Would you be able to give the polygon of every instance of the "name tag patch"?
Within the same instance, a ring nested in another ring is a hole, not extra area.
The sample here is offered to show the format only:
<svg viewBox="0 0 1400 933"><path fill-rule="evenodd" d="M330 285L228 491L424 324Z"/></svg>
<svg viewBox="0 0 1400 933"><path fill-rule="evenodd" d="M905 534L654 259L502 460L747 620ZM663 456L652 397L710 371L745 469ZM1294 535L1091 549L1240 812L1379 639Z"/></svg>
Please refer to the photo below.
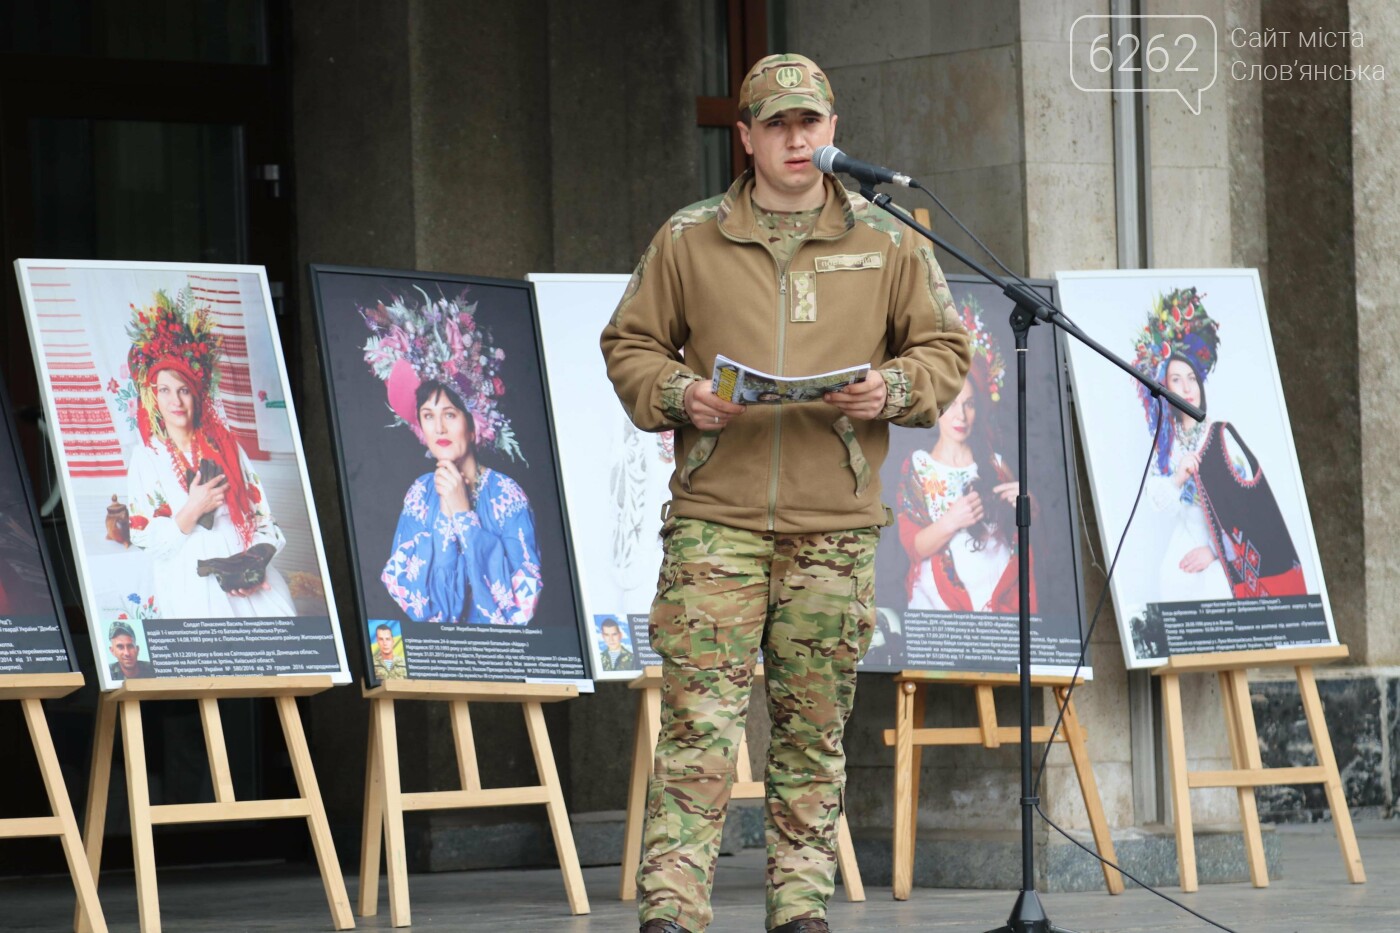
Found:
<svg viewBox="0 0 1400 933"><path fill-rule="evenodd" d="M818 257L815 261L815 271L821 273L839 271L850 271L883 268L883 254L879 251L859 254L843 254Z"/></svg>

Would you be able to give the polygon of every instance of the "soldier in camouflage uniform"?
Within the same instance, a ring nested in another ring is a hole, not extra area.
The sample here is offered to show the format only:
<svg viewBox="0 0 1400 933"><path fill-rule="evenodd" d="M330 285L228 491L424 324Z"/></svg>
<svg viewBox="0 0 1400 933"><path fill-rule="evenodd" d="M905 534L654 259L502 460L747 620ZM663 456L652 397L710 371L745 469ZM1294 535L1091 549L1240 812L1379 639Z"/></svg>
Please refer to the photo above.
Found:
<svg viewBox="0 0 1400 933"><path fill-rule="evenodd" d="M879 468L888 447L888 422L929 427L960 389L970 358L968 344L929 244L810 164L814 149L832 142L836 121L831 85L813 61L790 53L760 59L741 85L738 133L755 164L724 195L681 209L661 228L645 251L601 342L610 378L630 418L642 431L676 430L678 458L662 532L665 555L650 620L652 646L664 658L662 724L648 796L643 858L638 876L642 933L702 933L711 922L710 890L757 658L762 650L773 728L766 773L767 929L784 933L824 933L827 901L834 889L836 836L844 785L843 731L854 700L857 664L873 635L874 549L888 513L880 500ZM709 386L713 360L718 353L777 375L800 376L869 363L867 379L817 402L746 407L718 399Z"/></svg>
<svg viewBox="0 0 1400 933"><path fill-rule="evenodd" d="M601 670L611 672L637 670L637 666L634 653L622 644L622 635L620 623L611 616L603 620L598 628L605 643L605 649L601 654Z"/></svg>
<svg viewBox="0 0 1400 933"><path fill-rule="evenodd" d="M374 669L375 677L381 682L393 679L407 679L407 671L401 647L397 643L391 627L386 624L379 624L375 629Z"/></svg>

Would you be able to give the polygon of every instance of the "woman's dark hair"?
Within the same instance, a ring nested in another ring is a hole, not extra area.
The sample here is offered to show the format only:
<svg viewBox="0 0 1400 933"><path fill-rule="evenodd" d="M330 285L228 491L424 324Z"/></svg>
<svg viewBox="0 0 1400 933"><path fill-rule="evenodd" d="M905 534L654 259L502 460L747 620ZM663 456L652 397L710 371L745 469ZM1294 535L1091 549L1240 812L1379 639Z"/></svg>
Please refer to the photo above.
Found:
<svg viewBox="0 0 1400 933"><path fill-rule="evenodd" d="M1208 413L1206 381L1202 373L1188 360L1177 357L1168 361L1168 366L1173 362L1183 362L1190 369L1197 380L1199 395L1199 407L1203 413ZM1190 421L1194 424L1194 420L1189 418L1185 413L1172 409L1178 422ZM1166 372L1164 368L1163 375L1165 381Z"/></svg>
<svg viewBox="0 0 1400 933"><path fill-rule="evenodd" d="M978 478L970 489L978 493L983 505L984 520L968 528L973 540L972 550L981 551L991 539L1010 546L1015 520L1015 507L1007 503L994 493L994 487L1005 481L1003 473L998 470L993 439L994 432L990 373L986 360L979 356L974 358L966 379L972 390L973 409L975 414L967 442L978 469Z"/></svg>
<svg viewBox="0 0 1400 933"><path fill-rule="evenodd" d="M416 410L420 410L426 404L440 394L444 396L453 406L463 413L466 418L469 432L475 437L475 424L473 415L468 409L455 389L449 385L436 380L425 380L419 386L415 395L415 404Z"/></svg>

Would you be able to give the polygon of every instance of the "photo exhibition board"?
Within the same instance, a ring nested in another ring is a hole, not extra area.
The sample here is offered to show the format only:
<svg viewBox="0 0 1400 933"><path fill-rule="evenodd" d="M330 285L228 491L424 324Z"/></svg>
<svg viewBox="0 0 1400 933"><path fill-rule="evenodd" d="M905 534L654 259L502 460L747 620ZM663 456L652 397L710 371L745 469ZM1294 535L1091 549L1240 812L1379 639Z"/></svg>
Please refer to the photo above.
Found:
<svg viewBox="0 0 1400 933"><path fill-rule="evenodd" d="M395 680L571 682L590 690L563 500L532 289L525 282L443 274L313 265L311 271L327 394L369 683Z"/></svg>
<svg viewBox="0 0 1400 933"><path fill-rule="evenodd" d="M16 268L80 586L102 688L113 689L129 678L327 674L341 684L350 678L265 272L259 266L20 259Z"/></svg>
<svg viewBox="0 0 1400 933"><path fill-rule="evenodd" d="M881 471L884 501L893 511L894 523L883 531L876 558L876 630L860 671L932 670L967 673L1016 673L1019 669L1018 565L1014 501L1018 485L1015 346L1009 320L1013 305L998 288L975 276L951 275L946 278L958 312L972 342L973 360L964 388L932 429L892 426L889 452ZM1031 573L1030 606L1033 674L1070 675L1079 661L1085 620L1078 528L1076 480L1060 349L1050 328L1034 328L1029 335L1027 361ZM1030 282L1043 296L1055 300L1052 282ZM1092 666L1086 653L1081 674L1092 678Z"/></svg>
<svg viewBox="0 0 1400 933"><path fill-rule="evenodd" d="M0 675L70 673L79 671L53 570L15 426L10 400L0 373Z"/></svg>
<svg viewBox="0 0 1400 933"><path fill-rule="evenodd" d="M1090 337L1207 412L1199 426L1148 394L1129 376L1074 340L1067 341L1076 408L1104 553L1112 553L1124 531L1146 466L1147 482L1112 579L1112 593L1128 667L1158 666L1171 656L1337 643L1257 270L1182 269L1059 273L1062 307Z"/></svg>
<svg viewBox="0 0 1400 933"><path fill-rule="evenodd" d="M626 680L640 675L644 666L662 663L650 646L647 622L663 556L659 533L675 459L674 432L644 433L634 426L616 397L599 348L599 338L623 295L629 275L531 274L527 276L535 291L545 362L550 374L550 402L557 439L592 668L598 680Z"/></svg>

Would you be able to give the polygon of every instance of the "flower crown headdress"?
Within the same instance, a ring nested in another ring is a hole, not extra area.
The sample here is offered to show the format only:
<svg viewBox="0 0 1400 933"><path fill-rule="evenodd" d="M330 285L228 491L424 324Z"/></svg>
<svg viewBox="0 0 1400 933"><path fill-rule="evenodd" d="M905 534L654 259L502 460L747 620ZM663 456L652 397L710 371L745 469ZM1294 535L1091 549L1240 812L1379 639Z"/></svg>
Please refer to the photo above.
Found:
<svg viewBox="0 0 1400 933"><path fill-rule="evenodd" d="M152 431L164 433L151 383L161 370L170 369L178 374L206 399L211 397L217 389L219 380L218 360L222 352L222 338L215 333L209 310L204 307L195 307L192 291L188 286L178 292L174 301L164 290L153 293L153 305L143 308L131 305L132 317L126 332L132 343L126 362L139 396L138 424L144 440L148 440Z"/></svg>
<svg viewBox="0 0 1400 933"><path fill-rule="evenodd" d="M1164 364L1173 359L1180 359L1191 365L1202 382L1217 363L1219 340L1219 324L1207 312L1202 303L1204 296L1193 286L1173 290L1154 298L1152 308L1137 341L1134 365L1143 374L1160 379Z"/></svg>
<svg viewBox="0 0 1400 933"><path fill-rule="evenodd" d="M1205 296L1192 287L1174 289L1154 298L1151 310L1137 340L1134 367L1146 376L1161 381L1165 379L1167 365L1173 360L1181 360L1191 366L1202 385L1216 366L1219 349L1219 323L1208 314L1201 301ZM1149 433L1160 437L1156 458L1157 468L1162 474L1170 473L1170 460L1178 429L1175 418L1168 417L1163 425L1158 424L1168 406L1164 399L1155 399L1144 385L1138 383L1136 387L1139 399L1143 405ZM1193 502L1194 486L1194 481L1183 488L1183 499Z"/></svg>
<svg viewBox="0 0 1400 933"><path fill-rule="evenodd" d="M982 315L983 311L976 299L969 294L961 303L960 318L969 338L972 360L982 359L988 370L988 389L992 402L1000 401L1000 392L1004 385L1006 369L1003 357L990 333L985 328Z"/></svg>
<svg viewBox="0 0 1400 933"><path fill-rule="evenodd" d="M406 424L420 441L427 444L418 422L415 393L423 382L433 380L450 387L459 395L474 421L476 441L514 459L525 460L509 418L502 413L497 401L507 391L499 373L506 353L495 345L490 331L476 323L477 302L467 302L465 291L454 299L442 297L435 301L416 284L414 288L424 299L419 305L409 296L393 296L388 303L378 302L372 307L359 307L359 312L371 334L363 348L364 359L376 377L384 381L395 424Z"/></svg>

